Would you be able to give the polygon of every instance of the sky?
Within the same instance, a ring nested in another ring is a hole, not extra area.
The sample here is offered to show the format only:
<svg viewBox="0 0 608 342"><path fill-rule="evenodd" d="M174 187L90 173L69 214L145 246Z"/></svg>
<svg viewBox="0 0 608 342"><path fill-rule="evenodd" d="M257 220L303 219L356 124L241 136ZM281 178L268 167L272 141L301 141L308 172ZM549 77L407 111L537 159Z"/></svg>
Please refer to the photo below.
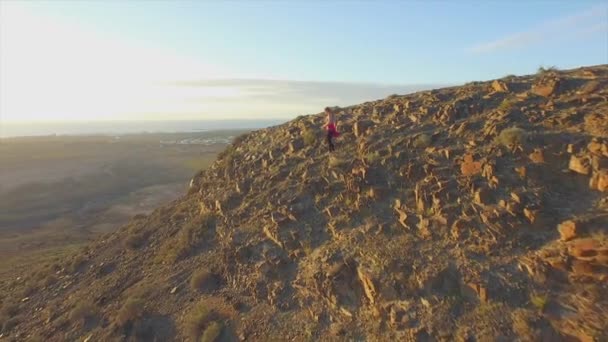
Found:
<svg viewBox="0 0 608 342"><path fill-rule="evenodd" d="M564 69L608 63L608 1L503 1L460 0L448 1L264 1L154 1L150 0L28 1L0 0L0 122L11 122L126 120L289 119L303 114L318 113L326 106L344 106L404 93L479 80L534 73L540 66L554 66Z"/></svg>

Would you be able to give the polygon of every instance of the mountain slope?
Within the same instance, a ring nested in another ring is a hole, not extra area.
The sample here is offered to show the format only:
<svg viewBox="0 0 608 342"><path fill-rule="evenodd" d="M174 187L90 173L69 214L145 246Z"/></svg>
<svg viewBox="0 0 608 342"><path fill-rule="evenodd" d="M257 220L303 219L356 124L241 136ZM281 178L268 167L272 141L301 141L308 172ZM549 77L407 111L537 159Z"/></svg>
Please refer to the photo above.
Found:
<svg viewBox="0 0 608 342"><path fill-rule="evenodd" d="M608 236L608 66L604 65L471 84L384 99L341 109L336 154L329 155L324 144L322 114L300 117L285 124L238 137L210 168L196 174L187 195L145 217L137 217L119 231L102 238L74 256L45 265L1 287L3 334L13 340L180 340L240 340L512 340L607 339Z"/></svg>

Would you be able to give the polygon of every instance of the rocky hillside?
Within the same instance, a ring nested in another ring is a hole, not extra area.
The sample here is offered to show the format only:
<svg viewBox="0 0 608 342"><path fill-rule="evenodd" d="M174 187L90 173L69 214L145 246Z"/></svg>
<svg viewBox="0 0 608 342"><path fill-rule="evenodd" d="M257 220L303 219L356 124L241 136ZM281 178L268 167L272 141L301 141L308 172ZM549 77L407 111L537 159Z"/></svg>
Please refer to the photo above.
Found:
<svg viewBox="0 0 608 342"><path fill-rule="evenodd" d="M536 75L503 79L388 98L340 109L336 152L330 155L324 145L323 114L303 116L287 123L238 137L210 168L196 174L185 197L147 215L134 218L131 223L66 259L42 262L40 269L15 276L13 281L0 284L2 336L4 340L85 341L277 341L357 340L378 341L531 341L607 341L608 332L608 64L565 71L545 70Z"/></svg>

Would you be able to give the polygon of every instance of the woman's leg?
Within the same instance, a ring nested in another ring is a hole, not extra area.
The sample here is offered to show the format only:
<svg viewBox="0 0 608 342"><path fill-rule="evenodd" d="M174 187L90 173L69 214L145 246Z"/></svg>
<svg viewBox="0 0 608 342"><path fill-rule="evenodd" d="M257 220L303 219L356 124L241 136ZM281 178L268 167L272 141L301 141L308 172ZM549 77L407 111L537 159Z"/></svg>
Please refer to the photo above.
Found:
<svg viewBox="0 0 608 342"><path fill-rule="evenodd" d="M333 133L332 135L331 131L328 131L327 137L327 141L329 149L330 152L334 151L334 145L332 141Z"/></svg>

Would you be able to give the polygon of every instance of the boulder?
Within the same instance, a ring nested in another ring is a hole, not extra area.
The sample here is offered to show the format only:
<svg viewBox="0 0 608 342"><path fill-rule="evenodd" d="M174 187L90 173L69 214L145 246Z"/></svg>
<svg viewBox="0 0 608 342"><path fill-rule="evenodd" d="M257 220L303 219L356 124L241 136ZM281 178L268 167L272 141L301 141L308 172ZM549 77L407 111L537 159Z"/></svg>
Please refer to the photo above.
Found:
<svg viewBox="0 0 608 342"><path fill-rule="evenodd" d="M560 83L559 79L551 78L553 79L544 80L541 82L534 85L533 85L532 89L532 93L544 97L548 97L556 93Z"/></svg>
<svg viewBox="0 0 608 342"><path fill-rule="evenodd" d="M365 135L368 130L372 125L372 122L364 120L362 121L357 121L353 126L353 133L354 133L356 137L360 137L364 135Z"/></svg>
<svg viewBox="0 0 608 342"><path fill-rule="evenodd" d="M498 80L494 80L492 83L492 87L495 92L507 92L509 91L509 87L508 86L504 81Z"/></svg>
<svg viewBox="0 0 608 342"><path fill-rule="evenodd" d="M476 203L483 205L489 205L492 200L492 194L490 190L486 188L482 188L474 192L474 199Z"/></svg>
<svg viewBox="0 0 608 342"><path fill-rule="evenodd" d="M371 276L371 272L364 268L360 266L357 269L358 277L360 281L365 294L370 303L373 304L377 295L377 291L374 279Z"/></svg>
<svg viewBox="0 0 608 342"><path fill-rule="evenodd" d="M560 234L560 239L563 241L568 241L576 237L577 233L577 227L576 222L575 222L571 220L567 220L569 221L565 221L558 225L558 230Z"/></svg>
<svg viewBox="0 0 608 342"><path fill-rule="evenodd" d="M608 170L599 170L601 171L594 172L589 182L589 187L594 190L597 190L603 192L608 191Z"/></svg>
<svg viewBox="0 0 608 342"><path fill-rule="evenodd" d="M531 224L535 223L538 217L539 210L537 209L533 209L526 207L525 207L523 211L524 215L528 220Z"/></svg>
<svg viewBox="0 0 608 342"><path fill-rule="evenodd" d="M581 239L574 241L569 247L569 254L576 258L586 258L595 256L598 254L597 250L601 247L597 240L590 238L585 239Z"/></svg>
<svg viewBox="0 0 608 342"><path fill-rule="evenodd" d="M529 155L529 159L533 162L531 163L540 164L545 162L543 150L538 148L537 148Z"/></svg>
<svg viewBox="0 0 608 342"><path fill-rule="evenodd" d="M298 140L291 141L289 144L289 152L293 153L297 151L298 151L304 147L304 144L302 140L298 139Z"/></svg>
<svg viewBox="0 0 608 342"><path fill-rule="evenodd" d="M588 158L576 156L577 155L572 155L569 162L569 169L573 171L584 175L588 175L591 171L591 167Z"/></svg>
<svg viewBox="0 0 608 342"><path fill-rule="evenodd" d="M461 284L461 288L460 288L462 296L471 300L478 300L481 302L488 302L488 297L487 288L479 283L471 282L472 283Z"/></svg>
<svg viewBox="0 0 608 342"><path fill-rule="evenodd" d="M480 173L482 169L482 165L481 162L473 160L473 156L469 154L464 156L464 160L461 164L461 173L465 176L472 176Z"/></svg>

